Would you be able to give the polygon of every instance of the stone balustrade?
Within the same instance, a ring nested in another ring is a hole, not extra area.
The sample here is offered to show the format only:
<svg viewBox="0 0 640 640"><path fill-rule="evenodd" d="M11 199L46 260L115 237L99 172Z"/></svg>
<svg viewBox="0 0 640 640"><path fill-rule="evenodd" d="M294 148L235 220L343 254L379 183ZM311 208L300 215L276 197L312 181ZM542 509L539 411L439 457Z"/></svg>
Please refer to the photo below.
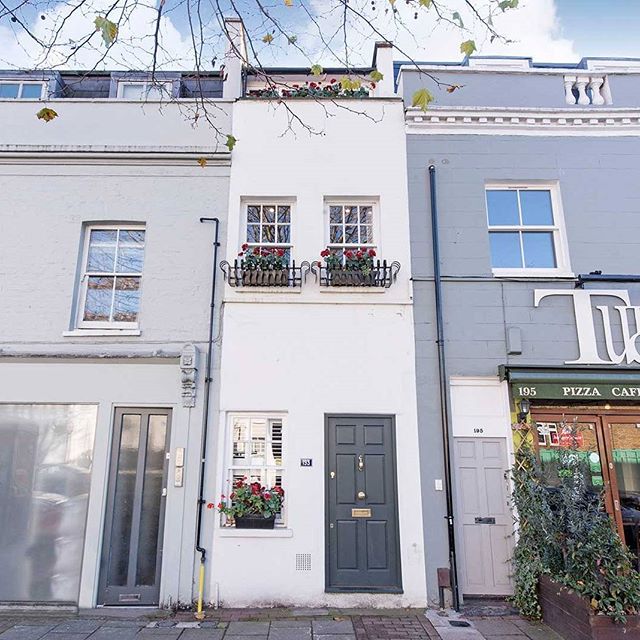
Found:
<svg viewBox="0 0 640 640"><path fill-rule="evenodd" d="M585 106L590 105L595 106L612 105L612 100L608 80L606 75L564 75L565 99L566 104Z"/></svg>

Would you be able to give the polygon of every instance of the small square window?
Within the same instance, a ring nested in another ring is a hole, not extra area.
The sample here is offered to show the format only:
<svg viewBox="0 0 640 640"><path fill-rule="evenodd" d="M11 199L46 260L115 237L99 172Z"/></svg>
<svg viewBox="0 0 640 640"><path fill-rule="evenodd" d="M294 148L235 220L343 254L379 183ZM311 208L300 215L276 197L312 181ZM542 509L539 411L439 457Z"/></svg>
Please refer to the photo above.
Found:
<svg viewBox="0 0 640 640"><path fill-rule="evenodd" d="M0 99L25 99L38 100L43 97L44 82L22 81L4 81L0 80Z"/></svg>
<svg viewBox="0 0 640 640"><path fill-rule="evenodd" d="M375 248L374 217L374 207L371 203L361 204L347 201L343 203L328 203L328 246L341 253L345 249L360 247Z"/></svg>
<svg viewBox="0 0 640 640"><path fill-rule="evenodd" d="M512 187L487 187L486 192L486 202L491 262L495 275L569 275L568 256L557 191L550 187L541 187L532 185Z"/></svg>
<svg viewBox="0 0 640 640"><path fill-rule="evenodd" d="M251 248L266 249L282 249L284 253L284 258L288 263L291 252L291 205L265 202L263 203L253 203L245 205L246 213L246 242Z"/></svg>

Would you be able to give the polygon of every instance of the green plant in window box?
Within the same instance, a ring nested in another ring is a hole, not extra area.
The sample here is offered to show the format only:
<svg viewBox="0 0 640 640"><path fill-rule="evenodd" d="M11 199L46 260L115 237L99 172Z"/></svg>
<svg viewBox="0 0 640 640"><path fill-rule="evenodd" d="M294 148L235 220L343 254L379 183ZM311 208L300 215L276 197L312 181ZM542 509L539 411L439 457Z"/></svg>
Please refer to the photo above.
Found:
<svg viewBox="0 0 640 640"><path fill-rule="evenodd" d="M374 260L376 253L374 249L361 248L347 249L340 253L336 249L325 248L320 255L324 260L331 282L334 286L365 285L375 285Z"/></svg>
<svg viewBox="0 0 640 640"><path fill-rule="evenodd" d="M288 259L285 250L280 248L251 247L245 243L237 256L241 258L242 279L244 286L288 286L289 282L288 265Z"/></svg>
<svg viewBox="0 0 640 640"><path fill-rule="evenodd" d="M222 495L217 507L218 511L226 516L229 523L233 522L236 528L250 528L273 529L276 515L281 511L284 500L284 491L282 487L276 486L269 489L263 486L258 482L247 483L245 478L234 481L233 490L229 497ZM210 509L214 508L214 504L210 503L206 506Z"/></svg>

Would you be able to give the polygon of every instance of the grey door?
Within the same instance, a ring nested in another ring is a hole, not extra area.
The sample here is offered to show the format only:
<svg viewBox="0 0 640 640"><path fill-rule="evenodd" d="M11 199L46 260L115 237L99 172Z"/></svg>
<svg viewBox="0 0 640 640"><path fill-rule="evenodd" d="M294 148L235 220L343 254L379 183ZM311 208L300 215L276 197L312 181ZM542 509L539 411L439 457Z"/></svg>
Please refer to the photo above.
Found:
<svg viewBox="0 0 640 640"><path fill-rule="evenodd" d="M510 595L513 591L511 580L511 561L513 546L513 524L509 503L509 485L505 475L508 468L505 438L454 438L455 448L458 536L461 548L460 579L463 595Z"/></svg>
<svg viewBox="0 0 640 640"><path fill-rule="evenodd" d="M119 408L115 413L113 438L98 603L106 605L159 605L160 576L166 488L167 462L166 452L169 439L171 411L167 409Z"/></svg>
<svg viewBox="0 0 640 640"><path fill-rule="evenodd" d="M395 456L394 422L392 417L366 416L329 416L327 420L327 472L326 591L388 592L397 593L401 592Z"/></svg>

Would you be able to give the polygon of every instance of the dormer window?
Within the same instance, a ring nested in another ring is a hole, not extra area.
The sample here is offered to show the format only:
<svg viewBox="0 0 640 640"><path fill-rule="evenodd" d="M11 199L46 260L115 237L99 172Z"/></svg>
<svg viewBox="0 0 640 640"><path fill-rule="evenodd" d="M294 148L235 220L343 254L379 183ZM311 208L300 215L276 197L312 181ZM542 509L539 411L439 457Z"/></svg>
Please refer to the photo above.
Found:
<svg viewBox="0 0 640 640"><path fill-rule="evenodd" d="M24 81L16 80L0 80L0 99L28 99L37 100L45 98L45 83L41 82Z"/></svg>
<svg viewBox="0 0 640 640"><path fill-rule="evenodd" d="M171 98L173 85L171 81L158 82L144 81L119 81L118 86L117 98L131 100L151 101Z"/></svg>

